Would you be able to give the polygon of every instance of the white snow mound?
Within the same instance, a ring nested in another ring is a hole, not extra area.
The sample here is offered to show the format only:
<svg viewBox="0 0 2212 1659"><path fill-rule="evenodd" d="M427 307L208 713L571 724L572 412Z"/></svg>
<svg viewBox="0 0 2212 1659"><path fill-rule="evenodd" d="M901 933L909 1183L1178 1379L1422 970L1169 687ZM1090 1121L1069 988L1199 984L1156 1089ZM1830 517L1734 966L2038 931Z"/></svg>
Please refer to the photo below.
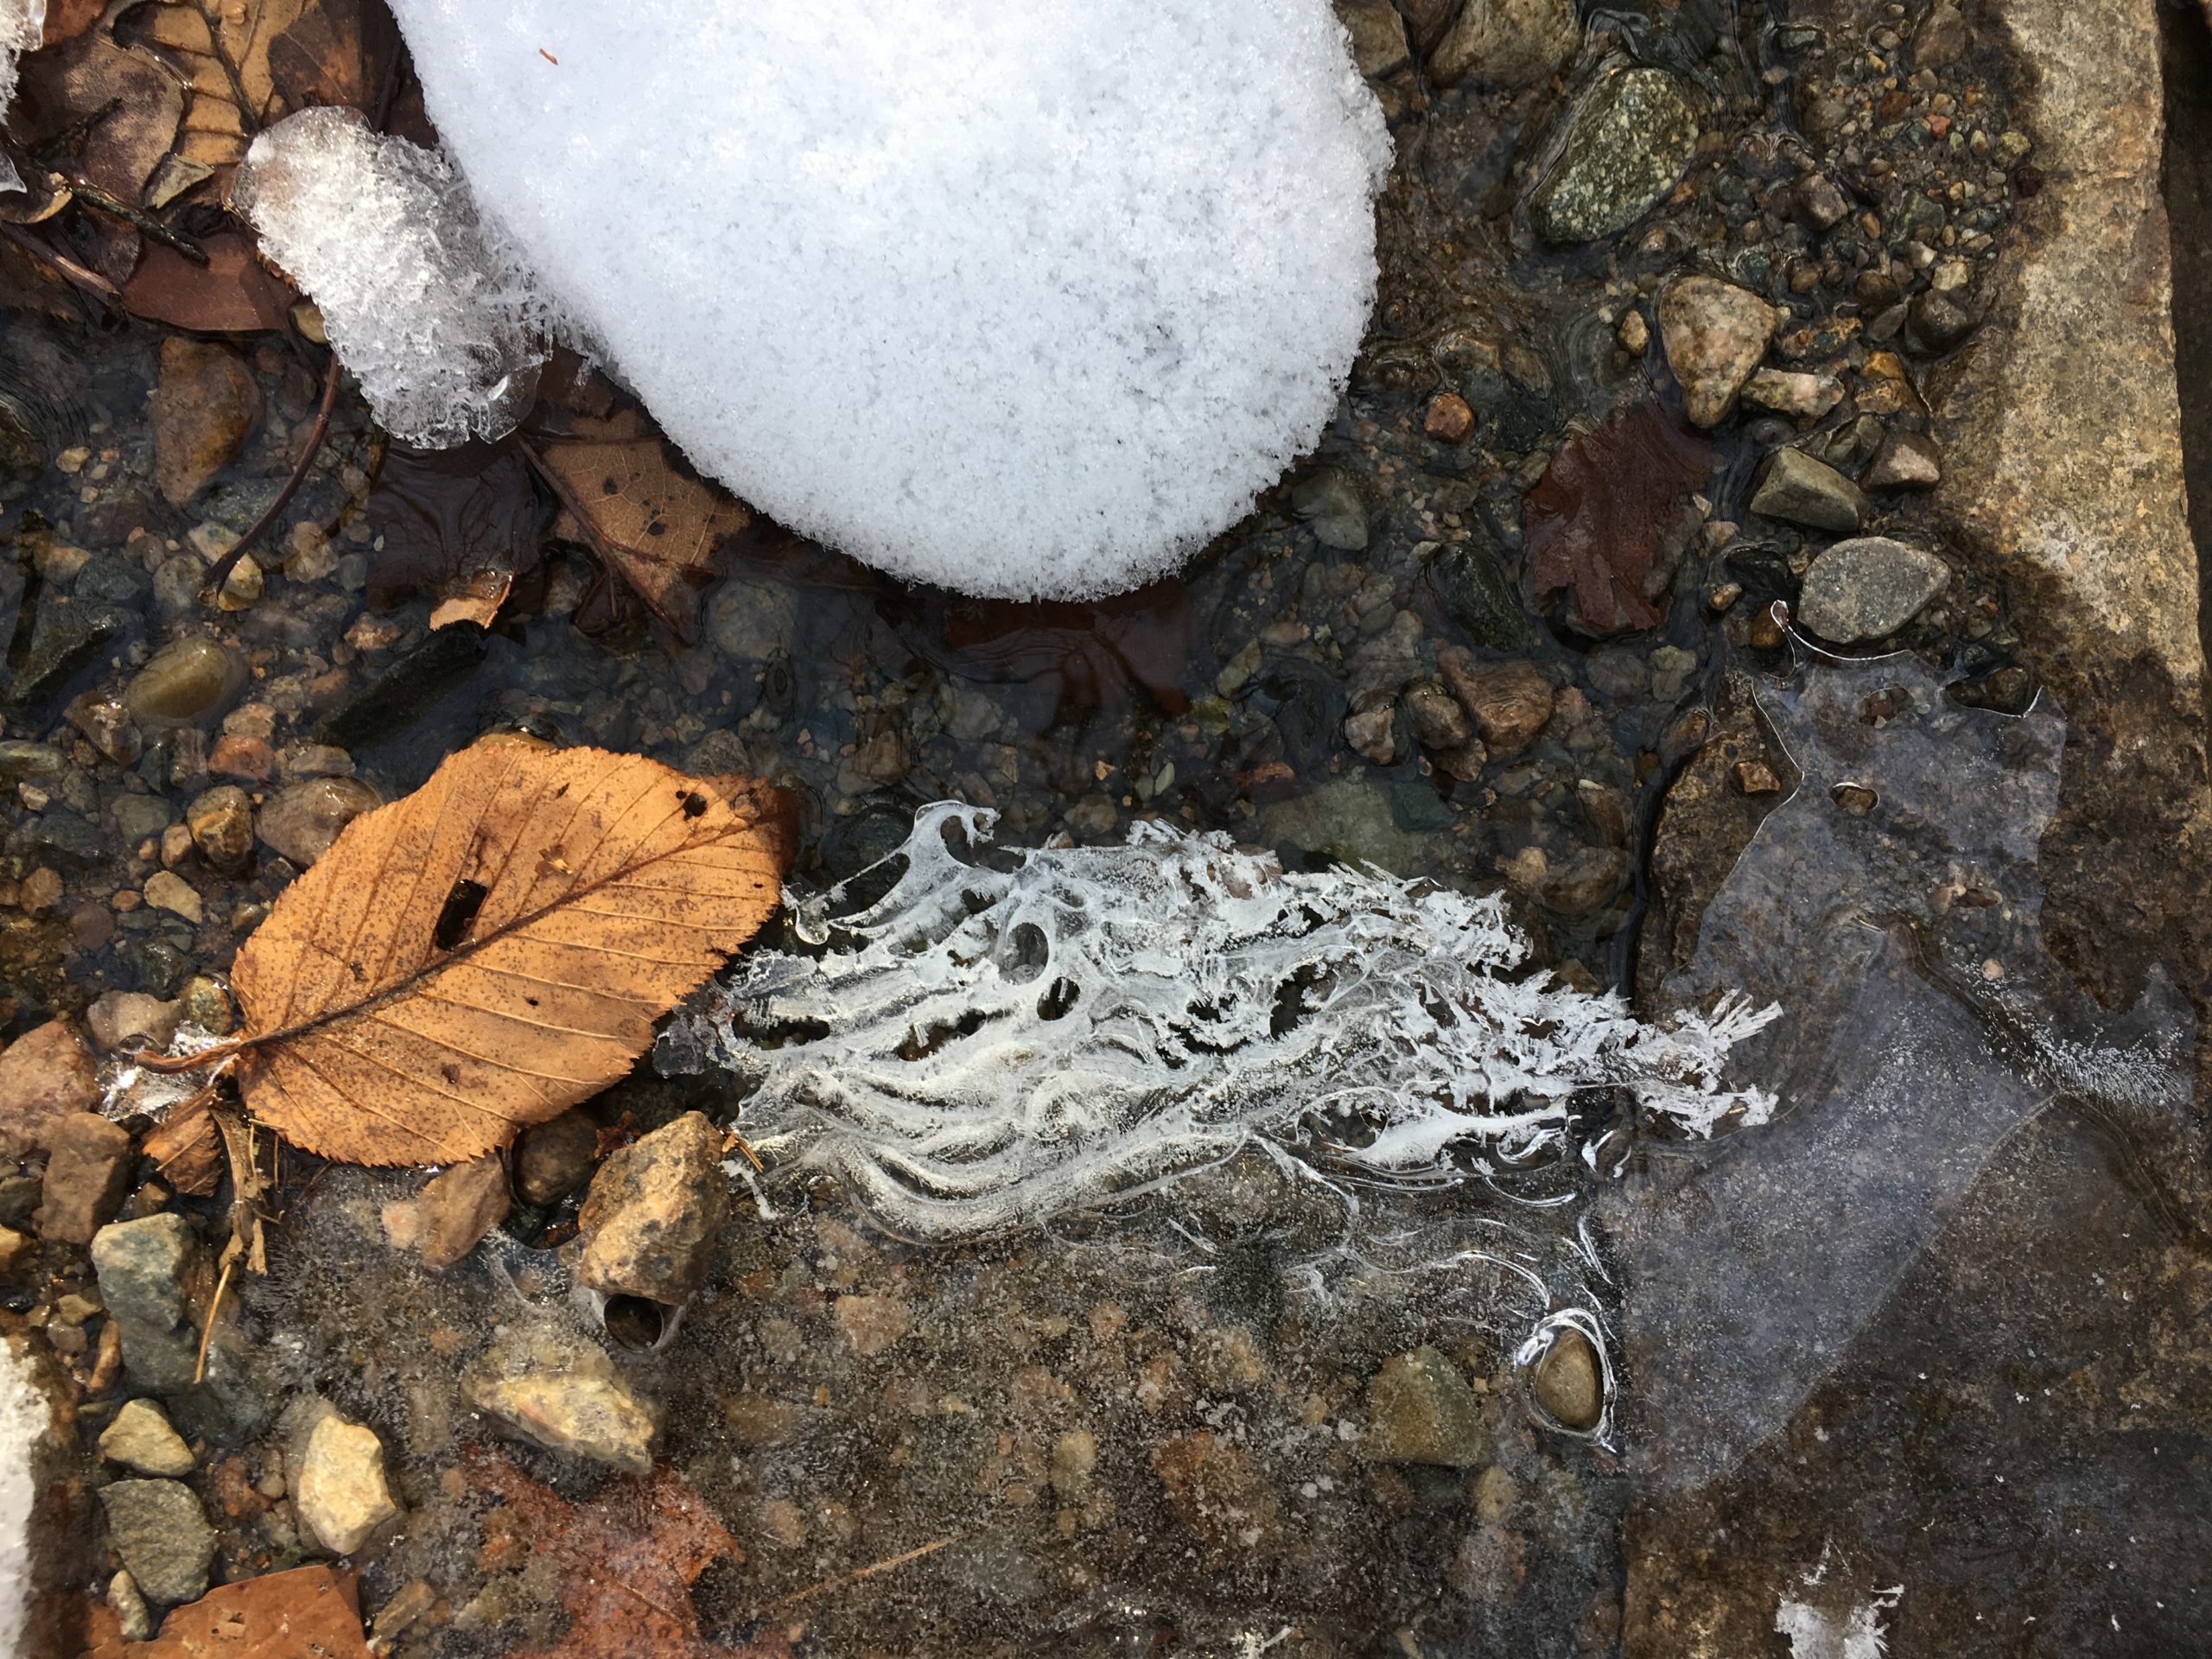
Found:
<svg viewBox="0 0 2212 1659"><path fill-rule="evenodd" d="M894 573L986 595L1073 596L1128 588L1167 569L1234 521L1322 431L1359 345L1376 288L1372 200L1388 169L1389 137L1326 0L638 0L615 15L587 0L394 0L435 122L486 212L511 234L562 311L599 342L696 465L791 527Z"/></svg>
<svg viewBox="0 0 2212 1659"><path fill-rule="evenodd" d="M313 107L257 134L237 176L232 200L253 223L265 251L316 302L340 360L353 373L379 423L404 441L435 447L505 435L530 407L543 360L543 308L503 238L480 226L466 185L442 154L373 132L351 111Z"/></svg>
<svg viewBox="0 0 2212 1659"><path fill-rule="evenodd" d="M4 1338L0 1338L0 1655L20 1653L33 1592L31 1529L37 1493L31 1468L33 1450L51 1425L51 1407L33 1381L24 1362Z"/></svg>

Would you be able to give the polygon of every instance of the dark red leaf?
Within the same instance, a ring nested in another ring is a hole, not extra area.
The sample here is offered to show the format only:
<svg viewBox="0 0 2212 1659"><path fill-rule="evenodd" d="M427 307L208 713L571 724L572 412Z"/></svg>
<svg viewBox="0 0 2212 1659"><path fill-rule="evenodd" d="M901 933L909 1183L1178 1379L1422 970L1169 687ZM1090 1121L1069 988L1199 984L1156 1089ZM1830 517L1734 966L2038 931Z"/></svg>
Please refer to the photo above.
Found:
<svg viewBox="0 0 2212 1659"><path fill-rule="evenodd" d="M124 289L125 307L137 316L196 332L213 333L265 331L282 327L296 295L288 285L261 265L248 238L236 232L221 231L200 242L209 264L200 267L162 243L149 239L136 271Z"/></svg>
<svg viewBox="0 0 2212 1659"><path fill-rule="evenodd" d="M370 571L371 600L380 607L419 589L442 601L491 599L493 610L512 579L531 570L538 563L540 510L525 462L513 449L477 441L444 450L421 449L395 442L390 445L367 504L368 522L383 543ZM435 619L489 621L464 608Z"/></svg>
<svg viewBox="0 0 2212 1659"><path fill-rule="evenodd" d="M1570 590L1575 618L1594 632L1607 632L1653 626L1662 619L1644 588L1663 533L1678 517L1686 497L1707 477L1712 454L1709 442L1657 404L1647 403L1614 416L1593 431L1571 440L1554 454L1546 473L1524 501L1524 542L1538 596Z"/></svg>

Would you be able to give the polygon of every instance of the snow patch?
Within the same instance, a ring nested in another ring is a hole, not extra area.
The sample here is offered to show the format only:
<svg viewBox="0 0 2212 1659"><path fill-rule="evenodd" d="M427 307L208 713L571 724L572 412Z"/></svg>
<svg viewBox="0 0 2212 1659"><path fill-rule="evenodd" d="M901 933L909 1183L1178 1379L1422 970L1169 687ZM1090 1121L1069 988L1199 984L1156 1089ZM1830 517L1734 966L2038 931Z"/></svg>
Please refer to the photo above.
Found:
<svg viewBox="0 0 2212 1659"><path fill-rule="evenodd" d="M664 1071L724 1065L753 1086L739 1128L755 1147L836 1172L889 1226L920 1237L976 1233L1103 1203L1229 1156L1256 1137L1376 1178L1415 1180L1564 1146L1583 1096L1610 1085L1700 1135L1732 1116L1764 1122L1773 1097L1722 1082L1727 1050L1776 1016L1732 996L1662 1026L1639 1022L1618 996L1582 994L1527 967L1529 950L1496 896L1476 898L1367 868L1287 873L1272 855L1158 823L1137 823L1125 846L1009 851L989 845L993 812L946 802L924 809L893 859L800 910L799 927L820 954L756 950L661 1039ZM849 890L876 890L903 863L887 893L843 914Z"/></svg>
<svg viewBox="0 0 2212 1659"><path fill-rule="evenodd" d="M543 358L544 308L502 237L480 225L467 188L444 155L372 130L353 111L317 107L291 116L256 137L237 175L232 200L259 232L263 248L317 304L339 358L359 381L378 422L403 441L435 447L505 435L529 407Z"/></svg>
<svg viewBox="0 0 2212 1659"><path fill-rule="evenodd" d="M1085 596L1141 585L1231 525L1319 435L1336 406L1376 294L1372 201L1388 171L1389 138L1327 0L649 0L610 15L588 0L395 0L432 115L486 214L509 232L562 312L600 343L693 462L785 524L893 573L991 596ZM316 192L314 228L357 289L372 289L388 256L382 218L365 221L342 187ZM418 361L396 308L353 346ZM421 234L401 245L401 271L441 268ZM321 296L322 274L277 257ZM357 182L399 198L364 166Z"/></svg>
<svg viewBox="0 0 2212 1659"><path fill-rule="evenodd" d="M4 118L16 89L19 54L35 48L42 40L46 0L0 0L0 118ZM22 189L22 178L5 156L0 156L0 193Z"/></svg>
<svg viewBox="0 0 2212 1659"><path fill-rule="evenodd" d="M0 1338L0 1653L15 1654L21 1650L33 1592L31 1528L36 1492L32 1469L35 1446L51 1426L51 1408L14 1346Z"/></svg>

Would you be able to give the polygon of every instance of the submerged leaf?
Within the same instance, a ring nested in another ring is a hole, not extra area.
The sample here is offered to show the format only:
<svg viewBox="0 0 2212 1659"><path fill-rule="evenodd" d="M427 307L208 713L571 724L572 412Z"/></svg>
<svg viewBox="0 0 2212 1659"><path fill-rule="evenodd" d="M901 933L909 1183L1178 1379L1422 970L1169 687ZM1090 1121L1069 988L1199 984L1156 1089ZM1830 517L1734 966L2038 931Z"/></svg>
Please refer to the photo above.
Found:
<svg viewBox="0 0 2212 1659"><path fill-rule="evenodd" d="M199 1659L217 1653L227 1659L296 1659L311 1654L320 1659L369 1659L370 1650L362 1631L357 1584L352 1574L340 1575L326 1566L317 1565L250 1578L216 1587L197 1601L169 1611L155 1638L140 1643L113 1637L92 1649L86 1659Z"/></svg>
<svg viewBox="0 0 2212 1659"><path fill-rule="evenodd" d="M371 569L372 600L383 605L418 588L441 601L432 618L433 627L464 619L487 626L515 577L527 573L539 563L538 505L523 459L512 450L478 441L436 450L393 442L389 447L367 504L368 519L379 543Z"/></svg>
<svg viewBox="0 0 2212 1659"><path fill-rule="evenodd" d="M355 819L239 950L232 979L245 1019L237 1074L255 1118L297 1146L333 1160L376 1165L460 1162L506 1144L523 1126L548 1120L622 1076L653 1037L653 1022L743 944L776 907L793 836L790 805L781 792L741 779L696 779L644 758L491 738L453 756L412 796Z"/></svg>
<svg viewBox="0 0 2212 1659"><path fill-rule="evenodd" d="M1648 581L1664 533L1679 514L1688 493L1705 479L1712 453L1709 442L1658 405L1648 403L1613 416L1592 432L1573 438L1556 453L1542 478L1527 497L1524 510L1525 545L1538 596L1569 589L1576 618L1592 632L1608 632L1653 626L1662 619Z"/></svg>

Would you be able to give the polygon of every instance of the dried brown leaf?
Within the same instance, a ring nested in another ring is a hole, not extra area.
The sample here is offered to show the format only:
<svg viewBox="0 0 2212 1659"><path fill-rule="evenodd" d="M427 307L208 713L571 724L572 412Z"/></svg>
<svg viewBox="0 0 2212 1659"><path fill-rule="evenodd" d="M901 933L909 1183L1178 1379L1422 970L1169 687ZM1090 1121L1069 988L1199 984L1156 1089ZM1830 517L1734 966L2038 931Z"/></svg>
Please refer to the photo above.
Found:
<svg viewBox="0 0 2212 1659"><path fill-rule="evenodd" d="M616 572L662 620L686 643L696 638L699 595L719 574L722 545L752 522L751 511L672 463L662 440L633 409L601 421L578 418L571 425L572 436L545 442L541 456L565 496L565 512L556 532L589 543L616 565Z"/></svg>
<svg viewBox="0 0 2212 1659"><path fill-rule="evenodd" d="M148 239L143 255L124 289L124 305L137 316L199 333L251 332L281 329L298 295L259 263L251 243L238 232L224 230L200 243L209 263L198 266L163 244Z"/></svg>
<svg viewBox="0 0 2212 1659"><path fill-rule="evenodd" d="M363 1634L355 1580L321 1565L251 1578L214 1588L198 1601L171 1610L153 1640L137 1643L111 1636L89 1650L85 1659L370 1659L371 1651Z"/></svg>
<svg viewBox="0 0 2212 1659"><path fill-rule="evenodd" d="M170 1186L187 1196L208 1197L216 1191L225 1162L225 1146L210 1109L212 1091L204 1091L180 1103L147 1135L142 1148Z"/></svg>
<svg viewBox="0 0 2212 1659"><path fill-rule="evenodd" d="M10 110L10 130L28 149L41 149L77 125L98 117L82 133L82 151L67 158L65 169L127 205L139 204L145 183L175 142L186 97L172 73L145 54L124 48L103 33L94 32L24 59L18 102Z"/></svg>
<svg viewBox="0 0 2212 1659"><path fill-rule="evenodd" d="M271 44L296 22L313 0L150 0L119 17L118 35L161 50L175 64L188 86L177 152L214 170L226 190L229 176L255 133L286 111L276 92L270 61Z"/></svg>
<svg viewBox="0 0 2212 1659"><path fill-rule="evenodd" d="M270 45L268 60L273 90L290 111L313 105L347 105L373 116L398 53L399 39L389 10L378 0L316 0Z"/></svg>
<svg viewBox="0 0 2212 1659"><path fill-rule="evenodd" d="M522 1127L550 1119L622 1076L652 1039L654 1022L746 941L775 908L794 830L788 798L748 780L695 779L645 758L493 737L449 758L419 791L353 821L238 952L232 981L245 1019L238 1052L237 1076L254 1117L294 1144L334 1160L377 1165L461 1162L506 1144Z"/></svg>
<svg viewBox="0 0 2212 1659"><path fill-rule="evenodd" d="M82 35L106 10L107 0L49 0L43 25L41 45L49 48Z"/></svg>

